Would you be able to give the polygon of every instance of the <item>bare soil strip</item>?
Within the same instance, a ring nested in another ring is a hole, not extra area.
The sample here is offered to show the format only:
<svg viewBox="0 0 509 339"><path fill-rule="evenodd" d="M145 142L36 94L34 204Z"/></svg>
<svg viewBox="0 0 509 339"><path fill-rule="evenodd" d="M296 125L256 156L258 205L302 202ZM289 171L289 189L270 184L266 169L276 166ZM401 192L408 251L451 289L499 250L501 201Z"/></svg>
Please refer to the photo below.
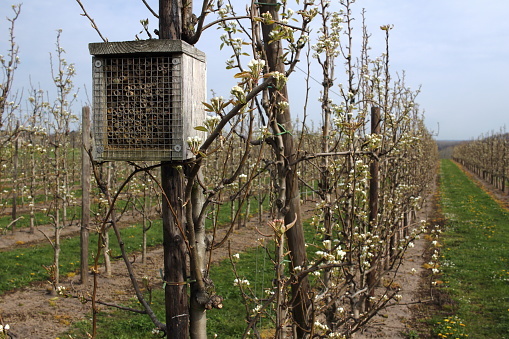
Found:
<svg viewBox="0 0 509 339"><path fill-rule="evenodd" d="M427 307L429 300L429 285L428 272L423 266L427 259L430 242L422 235L419 239L414 242L414 247L408 248L403 261L397 272L390 272L387 277L394 280L393 287L397 289L402 298L399 303L387 308L374 317L370 324L360 333L355 333L354 338L358 339L379 338L408 338L408 333L412 332L417 333L422 325L418 321L424 317L423 313L418 309L421 307ZM422 209L417 213L417 221L426 220L431 224L435 216L436 201L434 201L434 195L430 195L426 201ZM433 187L433 194L437 190Z"/></svg>
<svg viewBox="0 0 509 339"><path fill-rule="evenodd" d="M50 285L45 282L37 282L28 287L13 291L0 297L0 315L5 323L9 323L12 333L19 338L39 339L44 338L54 338L66 331L73 322L87 319L91 313L91 307L90 303L83 304L76 299L51 296L48 292ZM98 300L111 303L121 303L136 298L123 261L113 261L112 266L112 274L109 278L102 272L98 275L99 281ZM160 277L160 270L163 266L163 250L161 246L150 250L147 255L147 263L143 264L133 256L135 273L139 281L145 276L150 279L154 287L160 287L162 283ZM233 253L245 251L249 247L257 246L257 240L260 236L256 228L268 232L265 228L266 222L261 225L256 220L251 220L246 226L234 230L229 241L229 245ZM65 287L69 291L75 291L89 296L92 290L92 283L87 286L79 285L79 275L68 277L62 277L60 285ZM27 230L17 230L4 242L16 247L16 241L26 241ZM228 250L226 246L214 251L212 261L217 262L228 257ZM44 236L40 232L36 232L33 236L35 242L43 240ZM226 229L222 229L217 233L218 239L225 234ZM100 306L100 310L105 310L106 306Z"/></svg>
<svg viewBox="0 0 509 339"><path fill-rule="evenodd" d="M49 283L39 282L28 287L8 293L0 297L0 313L5 323L9 323L12 331L18 338L54 338L66 331L73 322L86 319L91 315L91 304L84 304L73 298L53 297L48 293ZM373 320L363 333L358 333L355 338L405 338L404 334L414 328L412 310L414 304L421 301L422 296L419 291L426 273L423 267L425 253L428 245L422 236L408 252L395 280L402 296L401 303L385 310ZM104 302L119 303L136 298L122 261L115 261L112 266L113 274L108 278L102 271L99 277L99 286L98 299ZM266 223L261 224L255 220L251 220L245 227L235 229L229 241L233 253L244 251L248 247L257 246L257 240L260 236L256 228L264 230ZM146 275L156 287L161 279L159 271L163 266L163 253L162 246L149 250L146 265L136 260L133 265L139 281ZM86 295L92 290L92 285L84 286L78 284L80 278L76 275L71 277L63 277L61 285L70 290L80 291ZM4 245L4 250L15 245L17 241L28 241L26 230L17 230L13 235L0 238L0 242L9 243L9 246ZM228 257L228 249L224 248L214 251L212 261L217 262ZM432 216L432 205L429 201L419 214L418 218L426 219ZM34 238L41 237L40 232L35 232ZM227 230L221 230L219 237ZM78 230L69 230L71 234ZM106 306L99 306L104 310Z"/></svg>

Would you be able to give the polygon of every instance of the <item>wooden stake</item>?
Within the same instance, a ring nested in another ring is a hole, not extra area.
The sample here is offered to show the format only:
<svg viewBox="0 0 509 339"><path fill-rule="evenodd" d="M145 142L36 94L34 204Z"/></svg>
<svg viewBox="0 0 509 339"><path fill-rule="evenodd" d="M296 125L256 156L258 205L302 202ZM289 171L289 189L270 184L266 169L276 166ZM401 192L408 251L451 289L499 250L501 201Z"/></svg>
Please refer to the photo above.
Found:
<svg viewBox="0 0 509 339"><path fill-rule="evenodd" d="M18 170L19 148L19 138L17 135L14 140L13 168L13 190L12 207L11 216L13 221L11 223L12 233L14 233L18 218L17 217L17 201L19 185L18 184ZM16 133L18 133L20 124L18 119L16 126Z"/></svg>
<svg viewBox="0 0 509 339"><path fill-rule="evenodd" d="M82 284L87 284L89 275L88 273L89 239L89 233L88 229L90 222L90 193L91 185L90 187L91 168L90 159L87 151L90 150L90 108L86 106L82 108L82 213L80 235L80 276Z"/></svg>
<svg viewBox="0 0 509 339"><path fill-rule="evenodd" d="M183 173L172 162L162 162L161 177L163 190L168 199L163 196L162 208L163 222L164 271L166 320L167 330L166 334L167 338L184 339L189 338L189 313L186 277L186 250L184 236L176 224L185 225L183 209L184 185ZM178 40L181 36L181 13L182 5L179 0L159 0L159 38ZM171 213L169 204L173 208Z"/></svg>
<svg viewBox="0 0 509 339"><path fill-rule="evenodd" d="M369 215L369 224L370 230L378 221L378 208L379 186L379 160L375 157L371 160L370 167L370 178L369 205L370 214ZM375 288L378 272L378 262L372 262L371 270L367 276L368 297L365 304L368 309L370 305L370 297L374 297ZM380 118L380 107L371 107L371 134L375 134L377 135L381 133ZM374 151L375 155L377 155L379 151Z"/></svg>

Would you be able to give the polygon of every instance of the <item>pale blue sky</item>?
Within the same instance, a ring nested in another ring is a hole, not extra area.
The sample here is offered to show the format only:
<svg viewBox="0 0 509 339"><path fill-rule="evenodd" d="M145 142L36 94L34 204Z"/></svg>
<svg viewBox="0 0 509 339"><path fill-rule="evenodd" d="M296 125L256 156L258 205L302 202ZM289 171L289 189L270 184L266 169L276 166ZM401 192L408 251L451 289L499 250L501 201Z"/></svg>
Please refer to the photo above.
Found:
<svg viewBox="0 0 509 339"><path fill-rule="evenodd" d="M497 132L509 123L509 106L504 102L509 92L509 1L501 0L383 0L358 0L354 7L354 13L360 13L362 7L366 9L368 29L372 34L371 42L373 49L371 56L375 57L382 51L384 35L379 26L392 23L395 27L391 32L391 64L393 73L405 71L408 85L416 90L422 84L422 91L417 100L424 112L429 129L439 132L437 139L470 139L491 131ZM19 45L21 62L15 81L15 88L28 88L29 76L44 89L50 88L51 82L48 53L53 52L57 29L63 29L61 43L67 52L66 57L69 62L75 63L78 75L74 80L77 86L90 88L91 58L88 51L88 43L101 41L85 17L80 16L81 11L75 0L25 0L15 34ZM82 0L90 15L94 18L102 33L111 41L132 40L141 29L140 19L149 18L154 29L156 21L146 9L141 0ZM196 46L208 55L208 89L214 89L218 95L228 96L229 90L234 84L231 72L224 71L224 57L230 54L220 54L217 30L211 28ZM0 54L7 54L8 23L4 18L11 15L11 0L0 0ZM79 101L74 108L78 111L81 105L86 103L85 93L81 89ZM298 99L293 99L293 113L299 114ZM158 0L147 0L157 10ZM360 24L361 18L358 14L356 24ZM294 75L302 80L303 73ZM246 3L237 0L233 3Z"/></svg>

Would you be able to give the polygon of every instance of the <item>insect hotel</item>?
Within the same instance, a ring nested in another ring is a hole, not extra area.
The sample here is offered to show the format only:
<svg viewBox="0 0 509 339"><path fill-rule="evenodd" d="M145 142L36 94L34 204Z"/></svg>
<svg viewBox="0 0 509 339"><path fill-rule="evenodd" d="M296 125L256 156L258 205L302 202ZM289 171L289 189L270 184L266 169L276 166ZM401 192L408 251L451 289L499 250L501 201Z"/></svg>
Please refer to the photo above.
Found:
<svg viewBox="0 0 509 339"><path fill-rule="evenodd" d="M93 90L93 137L94 141L93 154L95 160L100 161L120 160L125 161L147 160L154 161L182 161L194 157L187 144L187 138L197 136L204 138L204 133L193 128L202 124L205 118L205 113L202 102L206 101L206 69L205 54L192 46L180 40L160 40L95 43L88 44L92 56Z"/></svg>

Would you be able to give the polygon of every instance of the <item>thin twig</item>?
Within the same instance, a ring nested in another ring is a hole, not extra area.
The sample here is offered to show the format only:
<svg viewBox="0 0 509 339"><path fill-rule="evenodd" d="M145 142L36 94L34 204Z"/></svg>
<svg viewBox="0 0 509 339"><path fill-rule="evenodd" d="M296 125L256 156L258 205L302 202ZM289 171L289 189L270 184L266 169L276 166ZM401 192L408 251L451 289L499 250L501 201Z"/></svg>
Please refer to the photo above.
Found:
<svg viewBox="0 0 509 339"><path fill-rule="evenodd" d="M109 187L102 182L96 166L93 167L93 173L100 190L104 194L108 201L109 208L105 218L103 220L103 224L101 227L101 235L105 227L107 220L111 217L110 221L119 245L120 250L132 284L139 302L142 304L153 323L160 329L166 332L166 325L160 322L147 301L145 300L135 276L132 265L128 258L122 238L115 217L114 208L116 200L122 190L136 173L152 168L158 167L160 165L155 165L143 169L139 168L136 169L131 173L118 190L114 197L112 198L109 192ZM96 290L97 289L98 261L101 251L101 244L98 242L98 249L95 261L94 272L94 291L92 299L94 315L95 317ZM92 160L91 152L89 150L89 156ZM95 325L93 331L95 334Z"/></svg>
<svg viewBox="0 0 509 339"><path fill-rule="evenodd" d="M14 224L21 219L25 218L22 216L19 217L11 221L8 225L4 227L5 232L7 232L7 231L9 228L10 227Z"/></svg>
<svg viewBox="0 0 509 339"><path fill-rule="evenodd" d="M147 0L142 0L142 1L150 12L157 18L159 18L159 16L149 5L146 1Z"/></svg>
<svg viewBox="0 0 509 339"><path fill-rule="evenodd" d="M104 305L105 306L112 307L123 310L140 314L147 314L147 311L144 309L142 310L124 306L112 303L96 300L95 302L98 304ZM92 301L92 298L88 298L81 296L71 296L74 298L81 299L85 301L90 302Z"/></svg>
<svg viewBox="0 0 509 339"><path fill-rule="evenodd" d="M91 24L92 28L94 28L104 42L108 42L108 39L104 37L103 36L95 23L95 21L89 16L80 0L76 0L77 2L80 6L83 11L83 14L80 15L87 17L89 20Z"/></svg>
<svg viewBox="0 0 509 339"><path fill-rule="evenodd" d="M43 231L40 229L36 229L43 234L43 235L48 241L53 248L55 247L55 246L53 242L49 236Z"/></svg>

